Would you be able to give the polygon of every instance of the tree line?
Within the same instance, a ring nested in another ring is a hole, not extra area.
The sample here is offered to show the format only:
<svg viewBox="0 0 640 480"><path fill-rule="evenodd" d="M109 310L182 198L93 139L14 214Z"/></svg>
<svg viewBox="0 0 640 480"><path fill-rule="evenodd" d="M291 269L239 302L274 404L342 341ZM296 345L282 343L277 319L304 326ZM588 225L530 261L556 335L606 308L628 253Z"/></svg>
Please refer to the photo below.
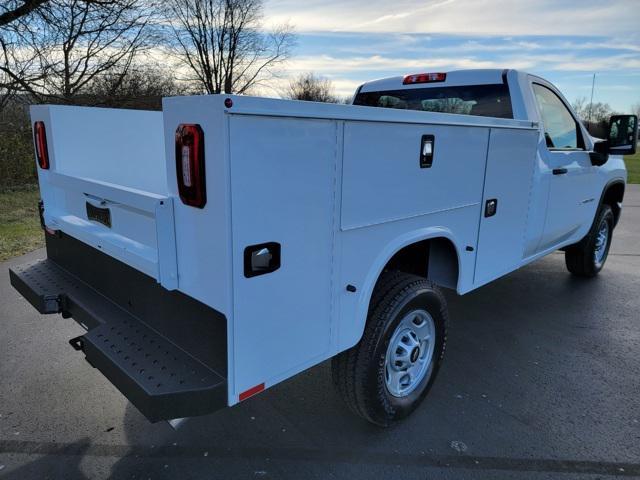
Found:
<svg viewBox="0 0 640 480"><path fill-rule="evenodd" d="M579 97L572 104L572 108L583 123L587 128L590 134L596 137L605 138L608 125L609 119L612 115L621 114L617 112L607 103L603 102L591 102L587 101L586 97ZM640 102L631 106L631 113L640 117Z"/></svg>
<svg viewBox="0 0 640 480"><path fill-rule="evenodd" d="M0 189L36 181L30 125L26 105L36 103L62 103L97 106L160 109L162 97L183 94L252 93L269 88L287 98L321 101L338 101L330 81L310 73L299 76L279 91L275 86L282 75L285 63L291 58L296 39L292 26L284 24L265 29L262 0L0 0Z"/></svg>
<svg viewBox="0 0 640 480"><path fill-rule="evenodd" d="M283 65L291 56L295 40L293 29L289 24L278 25L268 31L263 28L263 0L1 0L0 5L0 108L17 95L28 95L32 101L63 102L77 102L81 97L99 99L107 102L130 97L158 96L180 93L245 93L257 88L267 86L280 75Z"/></svg>

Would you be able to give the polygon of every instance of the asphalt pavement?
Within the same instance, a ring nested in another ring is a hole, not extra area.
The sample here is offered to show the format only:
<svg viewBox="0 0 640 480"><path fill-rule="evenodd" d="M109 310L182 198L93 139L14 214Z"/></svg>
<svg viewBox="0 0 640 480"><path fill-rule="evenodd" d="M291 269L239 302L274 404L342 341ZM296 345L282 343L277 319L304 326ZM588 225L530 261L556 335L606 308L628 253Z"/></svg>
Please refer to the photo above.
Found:
<svg viewBox="0 0 640 480"><path fill-rule="evenodd" d="M84 332L72 319L40 315L9 286L7 267L45 255L42 249L0 265L0 478L19 479L151 478L156 479L383 478L406 479L587 479L640 476L640 187L629 185L622 215L605 269L596 279L584 280L568 275L561 252L552 255L464 296L447 295L452 321L445 363L428 398L410 419L388 430L378 429L351 415L332 388L329 362L323 363L235 407L190 421L176 431L165 423L151 424L70 345L66 341Z"/></svg>

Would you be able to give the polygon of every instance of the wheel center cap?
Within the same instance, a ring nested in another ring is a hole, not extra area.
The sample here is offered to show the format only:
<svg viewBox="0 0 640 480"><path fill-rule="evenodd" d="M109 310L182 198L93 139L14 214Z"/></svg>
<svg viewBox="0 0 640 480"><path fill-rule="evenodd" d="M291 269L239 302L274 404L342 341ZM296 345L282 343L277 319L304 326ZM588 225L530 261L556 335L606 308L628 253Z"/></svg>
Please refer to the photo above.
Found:
<svg viewBox="0 0 640 480"><path fill-rule="evenodd" d="M410 357L411 362L414 363L418 360L420 354L420 350L419 347L416 346L412 351Z"/></svg>

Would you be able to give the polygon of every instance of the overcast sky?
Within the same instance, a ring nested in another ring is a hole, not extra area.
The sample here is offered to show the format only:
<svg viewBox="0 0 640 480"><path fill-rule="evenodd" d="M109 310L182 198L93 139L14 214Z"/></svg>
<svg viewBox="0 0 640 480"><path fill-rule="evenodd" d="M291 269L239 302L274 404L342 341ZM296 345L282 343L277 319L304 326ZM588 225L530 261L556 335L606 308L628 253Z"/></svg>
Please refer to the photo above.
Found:
<svg viewBox="0 0 640 480"><path fill-rule="evenodd" d="M590 95L592 76L596 72L594 101L608 102L615 110L627 111L632 104L640 102L640 0L539 0L533 1L479 0L265 0L266 25L290 22L298 33L298 44L288 68L290 74L309 71L331 78L340 95L347 96L363 81L400 74L473 68L519 68L539 75L555 83L570 101Z"/></svg>

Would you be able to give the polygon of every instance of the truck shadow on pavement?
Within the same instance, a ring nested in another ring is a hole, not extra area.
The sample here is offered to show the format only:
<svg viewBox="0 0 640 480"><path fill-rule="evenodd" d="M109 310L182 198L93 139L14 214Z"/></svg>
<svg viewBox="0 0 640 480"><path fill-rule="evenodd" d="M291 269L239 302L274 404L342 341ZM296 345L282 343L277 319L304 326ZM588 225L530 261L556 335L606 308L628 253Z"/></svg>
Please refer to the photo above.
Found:
<svg viewBox="0 0 640 480"><path fill-rule="evenodd" d="M40 445L29 445L36 442L14 442L23 444L13 446L12 451L32 451L34 455L41 452L42 456L2 476L3 480L22 480L34 478L46 478L72 480L90 480L81 470L80 465L90 448L91 442L89 438L84 438L76 442L63 444L46 444L45 448L41 449Z"/></svg>
<svg viewBox="0 0 640 480"><path fill-rule="evenodd" d="M623 424L613 436L593 423L591 416L606 415L605 410L614 406L596 393L601 388L593 382L593 372L605 379L608 367L618 368L623 374L607 385L609 394L622 398L633 395L634 386L625 382L624 375L633 370L633 357L603 362L597 344L601 334L608 335L621 325L605 323L607 318L633 318L634 306L620 298L634 298L628 286L636 280L623 273L606 273L594 280L575 278L562 271L561 256L555 256L461 298L448 293L452 316L449 357L433 390L411 420L385 430L370 425L350 413L333 390L329 361L317 366L233 408L189 421L176 432L165 424L149 425L130 404L123 421L131 448L112 468L114 479L151 474L152 478L175 478L176 472L188 470L195 478L204 475L232 478L267 476L271 478L340 475L353 469L363 475L367 470L379 476L401 464L405 469L448 468L510 472L561 473L634 476L640 475L640 463L634 462L633 431ZM605 437L623 454L614 454L601 445ZM466 451L456 451L450 444L462 436Z"/></svg>

